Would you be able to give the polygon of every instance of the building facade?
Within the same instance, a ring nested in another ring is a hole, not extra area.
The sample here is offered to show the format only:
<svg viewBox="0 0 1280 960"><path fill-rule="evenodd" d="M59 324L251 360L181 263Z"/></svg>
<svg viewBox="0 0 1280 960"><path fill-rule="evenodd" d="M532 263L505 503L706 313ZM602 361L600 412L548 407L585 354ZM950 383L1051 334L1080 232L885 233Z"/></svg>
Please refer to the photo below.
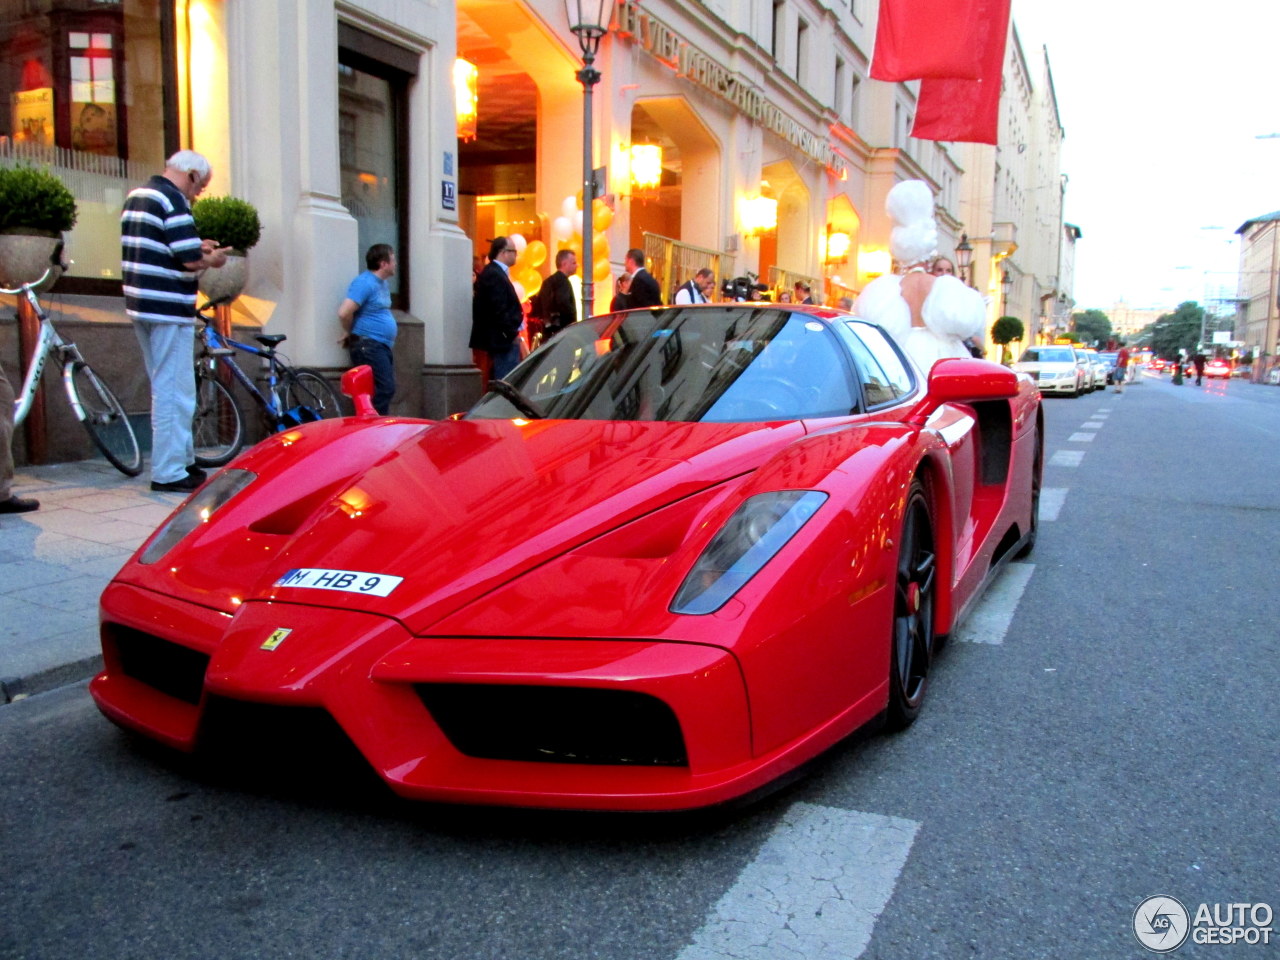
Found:
<svg viewBox="0 0 1280 960"><path fill-rule="evenodd" d="M1241 238L1239 273L1239 290L1234 338L1242 343L1241 351L1253 357L1253 378L1258 382L1271 382L1271 372L1280 368L1277 358L1280 353L1280 210L1245 222L1235 231Z"/></svg>
<svg viewBox="0 0 1280 960"><path fill-rule="evenodd" d="M832 303L890 268L884 196L900 179L922 178L934 189L944 256L967 234L975 250L971 281L992 297L991 319L1013 312L1035 330L1047 303L1071 296L1063 262L1059 152L1063 134L1045 51L1029 63L1011 26L999 147L919 141L910 137L918 84L867 80L878 10L874 0L714 0L697 4L618 0L595 64L602 77L593 97L594 165L603 169L603 205L581 210L583 115L580 50L561 0L273 0L23 0L0 11L0 84L9 115L0 129L0 163L50 163L78 195L80 219L68 242L76 262L62 287L68 305L85 296L108 314L119 291L118 213L125 194L185 146L209 155L216 173L209 194L232 194L255 204L265 228L250 257L250 283L233 310L235 322L286 334L293 360L338 374L345 363L334 312L371 243L390 242L400 254L393 301L408 332L397 353L410 382L392 411L436 418L466 407L480 389L468 346L472 266L494 235L520 234L528 248L516 276L528 293L553 269L556 249L592 244L596 305L606 307L627 249L642 247L668 293L701 266L711 265L720 277L753 276L779 293L802 279Z"/></svg>

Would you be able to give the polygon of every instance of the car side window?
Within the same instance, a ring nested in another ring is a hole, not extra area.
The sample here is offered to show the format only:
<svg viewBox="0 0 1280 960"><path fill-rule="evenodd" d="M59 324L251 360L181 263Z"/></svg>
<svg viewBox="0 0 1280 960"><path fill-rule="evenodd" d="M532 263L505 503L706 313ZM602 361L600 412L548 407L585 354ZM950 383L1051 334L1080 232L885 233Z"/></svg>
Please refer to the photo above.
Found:
<svg viewBox="0 0 1280 960"><path fill-rule="evenodd" d="M846 328L855 335L849 339L854 362L861 383L863 400L866 407L871 408L895 402L911 393L914 388L914 380L904 360L880 328L862 321L846 321Z"/></svg>

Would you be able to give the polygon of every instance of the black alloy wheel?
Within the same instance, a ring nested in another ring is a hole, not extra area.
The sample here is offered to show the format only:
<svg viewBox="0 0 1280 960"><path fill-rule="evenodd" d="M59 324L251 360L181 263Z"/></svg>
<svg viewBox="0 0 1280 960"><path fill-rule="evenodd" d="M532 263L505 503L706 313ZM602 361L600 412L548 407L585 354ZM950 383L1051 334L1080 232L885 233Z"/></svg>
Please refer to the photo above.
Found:
<svg viewBox="0 0 1280 960"><path fill-rule="evenodd" d="M1037 423L1035 443L1035 451L1032 469L1031 488L1031 505L1029 533L1022 545L1014 555L1013 559L1020 560L1031 554L1037 542L1039 525L1039 516L1043 468L1044 441L1040 423Z"/></svg>
<svg viewBox="0 0 1280 960"><path fill-rule="evenodd" d="M926 694L929 668L934 651L934 605L937 580L937 567L931 516L923 485L918 478L912 482L904 512L896 572L890 670L890 691L887 720L891 729L902 729L913 723L920 711Z"/></svg>

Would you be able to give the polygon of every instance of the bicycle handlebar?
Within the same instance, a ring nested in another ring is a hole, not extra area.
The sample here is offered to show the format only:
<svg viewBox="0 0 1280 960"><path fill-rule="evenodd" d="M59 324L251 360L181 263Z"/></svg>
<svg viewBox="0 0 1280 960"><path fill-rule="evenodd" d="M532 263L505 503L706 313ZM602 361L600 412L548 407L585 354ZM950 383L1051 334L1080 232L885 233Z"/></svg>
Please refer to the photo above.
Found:
<svg viewBox="0 0 1280 960"><path fill-rule="evenodd" d="M32 282L24 283L14 289L0 287L0 294L17 295L31 291L45 282L53 271L53 264L50 267L46 268L41 277Z"/></svg>

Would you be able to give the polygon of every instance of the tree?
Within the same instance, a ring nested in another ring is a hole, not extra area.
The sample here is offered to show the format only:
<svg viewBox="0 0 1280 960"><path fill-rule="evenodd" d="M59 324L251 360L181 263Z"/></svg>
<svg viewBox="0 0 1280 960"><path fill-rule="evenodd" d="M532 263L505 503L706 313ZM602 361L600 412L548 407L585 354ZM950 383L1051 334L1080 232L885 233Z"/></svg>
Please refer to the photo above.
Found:
<svg viewBox="0 0 1280 960"><path fill-rule="evenodd" d="M1025 330L1024 324L1019 318L1011 316L1002 316L996 320L991 329L991 337L994 342L1002 346L1002 357L1001 362L1006 363L1010 362L1011 356L1007 346L1010 342L1023 340Z"/></svg>
<svg viewBox="0 0 1280 960"><path fill-rule="evenodd" d="M1073 326L1081 342L1094 346L1105 343L1111 337L1112 327L1109 318L1104 312L1095 308L1091 308L1081 312L1077 312L1072 315Z"/></svg>
<svg viewBox="0 0 1280 960"><path fill-rule="evenodd" d="M1156 355L1168 359L1176 358L1182 351L1192 353L1199 339L1204 310L1199 304L1189 301L1179 305L1174 313L1161 315L1152 328L1151 344Z"/></svg>

